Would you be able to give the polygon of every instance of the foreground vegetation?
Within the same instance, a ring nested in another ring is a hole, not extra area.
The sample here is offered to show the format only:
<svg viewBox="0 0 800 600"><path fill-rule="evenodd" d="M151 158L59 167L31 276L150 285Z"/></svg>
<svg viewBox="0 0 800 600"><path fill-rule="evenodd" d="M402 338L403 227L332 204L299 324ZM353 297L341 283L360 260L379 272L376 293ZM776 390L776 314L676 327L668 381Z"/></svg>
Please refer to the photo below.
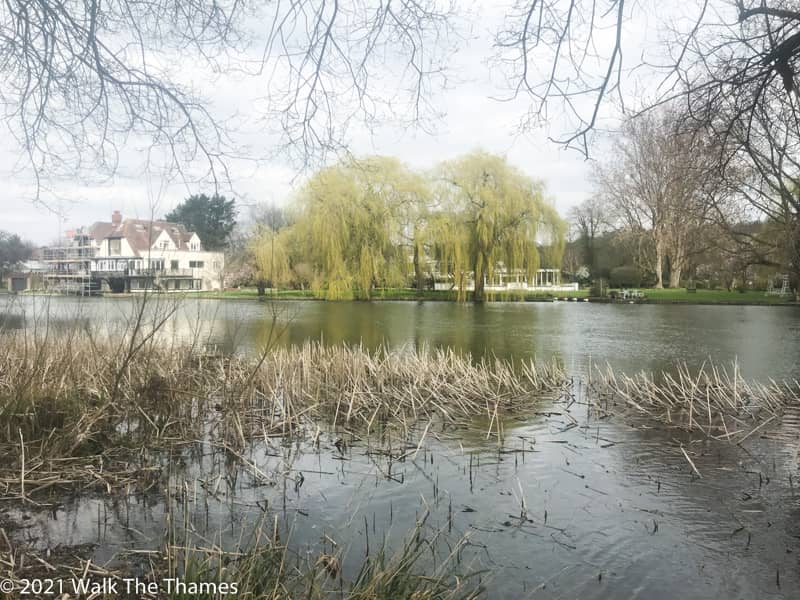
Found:
<svg viewBox="0 0 800 600"><path fill-rule="evenodd" d="M2 524L9 534L0 552L4 576L14 581L33 576L72 577L80 574L116 578L138 575L153 581L180 576L186 582L238 583L241 598L324 598L333 595L360 600L405 597L432 599L473 598L482 591L479 571L459 561L462 542L439 544L439 533L425 527L425 516L418 518L400 546L385 545L366 555L355 575L345 580L341 567L344 551L337 547L302 557L278 533L277 521L267 519L244 533L235 547L197 536L188 517L190 488L176 476L190 456L212 453L223 457L225 466L258 486L285 485L289 472L284 465L271 470L256 458L255 447L270 447L270 440L299 441L318 449L323 431L342 445L346 435L386 437L393 431L404 442L390 450L397 461L416 454L427 436L443 427L474 428L479 421L489 439L505 440L504 417L535 411L542 396L560 396L566 405L586 403L588 412L602 416L636 414L665 425L740 444L779 419L788 405L796 406L800 398L798 383L761 385L744 382L739 373L708 365L695 375L684 367L673 374L626 376L607 370L592 376L586 387L572 385L559 364L489 360L477 362L449 350L367 351L358 347L328 347L314 343L288 348L273 348L268 340L260 355L226 356L207 350L199 339L180 341L161 335L160 328L172 312L156 304L152 312L140 312L125 331L97 333L87 328L0 331L0 447L7 457L0 469L0 488L7 505L47 511L68 496L98 495L122 498L150 493L167 505L164 540L137 560L101 566L91 562L91 548L39 551L13 535L14 522ZM208 482L196 480L208 494Z"/></svg>
<svg viewBox="0 0 800 600"><path fill-rule="evenodd" d="M589 382L592 393L588 396L593 406L603 413L611 414L629 410L671 426L689 430L697 430L710 437L741 443L773 421L778 420L787 404L797 406L800 401L800 384L797 380L779 383L772 381L767 385L743 380L736 364L730 369L705 362L695 374L685 365L679 365L675 373L661 373L657 375L642 373L631 376L616 373L609 367L597 370Z"/></svg>
<svg viewBox="0 0 800 600"><path fill-rule="evenodd" d="M0 470L0 490L7 505L45 511L71 497L99 494L123 498L146 493L163 499L168 509L165 537L158 550L144 551L145 560L125 560L102 566L91 563L91 548L39 550L14 537L15 522L2 523L9 534L0 553L4 576L13 581L37 576L111 578L141 576L151 581L180 576L186 582L236 582L242 598L324 598L335 592L336 596L364 600L402 597L449 599L476 597L482 588L459 558L460 544L443 543L441 556L436 560L438 532L425 529L423 515L400 547L381 546L367 555L356 575L346 582L340 570L342 549L333 549L314 558L300 557L277 534L277 524L266 520L234 548L197 536L180 510L189 510L185 487L173 478L192 454L211 453L223 456L226 467L259 485L284 485L287 474L281 467L272 471L252 458L251 449L272 439L297 440L318 447L323 429L366 436L393 431L403 438L424 423L423 438L433 423L460 427L477 416L486 419L489 435L503 437L503 414L532 409L541 395L560 390L566 379L558 364L511 364L502 360L476 362L448 350L396 351L326 346L311 343L286 349L273 349L268 341L260 356L223 356L206 350L198 341L183 343L158 335L171 310L160 313L141 313L125 332L96 334L89 329L54 331L0 330L0 445L7 458ZM218 595L202 592L191 597L214 598Z"/></svg>
<svg viewBox="0 0 800 600"><path fill-rule="evenodd" d="M480 414L489 418L494 432L501 436L499 414L531 407L538 395L559 387L565 378L558 365L526 363L514 366L504 361L474 363L450 350L368 352L360 348L328 347L315 343L287 349L273 349L255 357L209 355L196 345L166 344L155 336L132 335L112 340L85 337L84 332L36 337L19 333L3 333L0 348L0 445L8 458L0 472L7 496L13 490L22 501L57 488L86 486L104 489L138 482L151 485L154 465L140 460L150 452L199 441L230 452L249 468L258 469L240 454L254 440L263 440L271 436L306 435L320 424L368 432L388 427L405 429L422 420L456 423Z"/></svg>
<svg viewBox="0 0 800 600"><path fill-rule="evenodd" d="M15 583L17 592L29 589L23 581L35 579L58 580L71 593L71 581L82 580L86 586L108 580L117 586L116 593L84 594L93 598L195 598L211 600L233 596L250 600L273 600L299 598L318 600L333 597L355 600L393 600L397 598L413 598L421 600L469 600L480 597L484 590L480 578L486 574L460 559L460 553L469 540L465 537L451 545L440 539L441 532L426 526L427 514L422 515L405 536L401 544L393 551L385 541L376 551L366 556L352 581L345 581L341 569L342 551L334 548L315 557L301 557L280 539L276 523L264 518L247 532L242 532L240 547L226 549L196 534L181 513L170 511L162 550L144 552L147 558L144 564L117 561L114 565L100 565L92 561L90 547L72 548L67 554L59 548L43 553L13 543L6 537L7 550L0 551L4 577ZM149 592L125 593L132 579L155 586ZM174 584L179 579L183 588Z"/></svg>

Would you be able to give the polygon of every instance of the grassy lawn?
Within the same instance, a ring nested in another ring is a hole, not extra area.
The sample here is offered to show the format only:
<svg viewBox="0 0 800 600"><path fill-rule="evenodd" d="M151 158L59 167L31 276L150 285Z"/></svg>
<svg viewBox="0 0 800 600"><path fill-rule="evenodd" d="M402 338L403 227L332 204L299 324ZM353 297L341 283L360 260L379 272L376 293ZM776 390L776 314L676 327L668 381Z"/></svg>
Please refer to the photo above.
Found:
<svg viewBox="0 0 800 600"><path fill-rule="evenodd" d="M424 290L420 296L414 288L380 288L372 291L371 300L377 301L388 300L407 300L452 301L456 299L456 292L447 290ZM550 299L554 297L561 298L585 298L589 295L588 290L581 290L576 292L559 292L555 294L548 292L527 292L523 294L516 292L493 292L490 297L495 301L519 301L528 300L532 301ZM193 293L190 297L237 299L235 298L254 299L258 298L257 288L243 288L222 291ZM291 299L314 299L315 297L310 290L282 290L274 292L267 291L266 298Z"/></svg>
<svg viewBox="0 0 800 600"><path fill-rule="evenodd" d="M706 290L700 289L690 294L685 288L671 289L656 289L642 288L647 300L656 303L691 303L784 304L794 302L792 297L768 296L762 291L747 291L743 292L722 290ZM453 301L457 298L455 292L443 290L425 290L420 296L414 288L388 288L373 290L372 301L383 301L400 300ZM552 299L575 298L584 299L590 296L588 288L572 292L527 292L523 294L516 292L494 292L490 294L491 301L539 301ZM257 288L243 288L235 290L228 290L220 292L202 292L191 297L230 299L258 299ZM281 290L276 292L269 291L265 297L290 300L299 299L315 299L311 290Z"/></svg>
<svg viewBox="0 0 800 600"><path fill-rule="evenodd" d="M693 293L689 293L684 287L675 289L643 289L647 299L652 301L700 303L737 303L760 304L784 304L793 300L793 297L768 296L762 291L747 291L707 290L699 289Z"/></svg>
<svg viewBox="0 0 800 600"><path fill-rule="evenodd" d="M249 299L256 299L259 297L257 288L251 288L231 289L223 291L213 291L201 292L191 295L191 297L206 298L217 298L234 299L238 298ZM284 299L314 299L313 293L309 290L287 290L271 291L267 292L266 297Z"/></svg>

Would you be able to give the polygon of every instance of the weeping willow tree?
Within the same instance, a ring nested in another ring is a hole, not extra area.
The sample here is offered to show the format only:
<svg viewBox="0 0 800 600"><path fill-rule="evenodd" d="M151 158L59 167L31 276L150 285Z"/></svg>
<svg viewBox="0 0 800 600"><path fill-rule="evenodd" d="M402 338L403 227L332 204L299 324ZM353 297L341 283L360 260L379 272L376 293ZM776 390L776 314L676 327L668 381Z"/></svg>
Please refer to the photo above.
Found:
<svg viewBox="0 0 800 600"><path fill-rule="evenodd" d="M266 283L268 287L277 288L284 287L292 281L292 271L290 261L290 237L292 232L288 229L277 230L267 227L260 227L250 243L249 250L253 257L257 280Z"/></svg>
<svg viewBox="0 0 800 600"><path fill-rule="evenodd" d="M429 234L434 240L435 253L441 269L453 277L460 301L465 299L469 271L474 276L474 301L479 302L486 300L485 285L487 280L492 280L499 266L508 273L523 272L530 282L543 260L551 269L560 266L564 245L565 225L554 209L545 201L543 184L527 177L501 157L482 152L475 152L443 165L441 169L440 213L430 220Z"/></svg>
<svg viewBox="0 0 800 600"><path fill-rule="evenodd" d="M405 285L409 268L409 258L401 242L402 223L400 217L401 201L415 186L403 179L404 170L398 162L391 159L373 158L360 161L350 161L320 171L307 182L300 192L301 214L295 227L298 238L303 240L302 252L305 259L311 264L313 272L312 288L317 296L329 299L369 298L374 287L397 287Z"/></svg>
<svg viewBox="0 0 800 600"><path fill-rule="evenodd" d="M522 274L530 281L541 264L552 269L560 266L566 227L552 206L545 201L543 185L522 174L500 157L477 152L440 166L437 180L415 173L394 158L376 157L345 162L318 172L301 189L298 197L299 213L293 226L281 231L264 230L254 245L258 274L273 285L284 285L292 280L307 281L317 296L328 299L370 298L377 287L406 287L412 278L419 293L423 290L427 261L433 258L451 279L459 300L466 300L470 277L475 277L475 301L485 300L485 281L493 279L499 269L514 276Z"/></svg>
<svg viewBox="0 0 800 600"><path fill-rule="evenodd" d="M407 285L409 272L413 271L414 286L420 295L424 287L427 229L431 195L429 180L421 174L410 169L396 158L379 156L365 159L353 164L355 174L366 193L376 198L376 202L383 203L391 218L386 223L392 243L398 246L399 252L387 266L391 269L388 280L402 286Z"/></svg>
<svg viewBox="0 0 800 600"><path fill-rule="evenodd" d="M566 242L568 227L567 223L550 204L545 204L542 209L539 225L537 244L540 250L541 262L540 268L561 269Z"/></svg>
<svg viewBox="0 0 800 600"><path fill-rule="evenodd" d="M438 269L441 274L446 274L452 281L453 286L456 291L458 301L465 301L467 297L467 291L472 263L470 259L469 239L470 235L468 224L452 209L444 209L431 214L427 224L426 233L434 258L439 265Z"/></svg>

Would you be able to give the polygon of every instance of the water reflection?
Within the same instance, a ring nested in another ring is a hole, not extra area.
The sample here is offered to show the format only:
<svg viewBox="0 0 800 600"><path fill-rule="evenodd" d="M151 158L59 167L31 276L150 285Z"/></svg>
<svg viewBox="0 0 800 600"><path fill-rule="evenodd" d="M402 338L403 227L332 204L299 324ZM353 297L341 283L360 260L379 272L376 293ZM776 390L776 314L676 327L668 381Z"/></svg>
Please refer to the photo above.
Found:
<svg viewBox="0 0 800 600"><path fill-rule="evenodd" d="M416 438L393 434L369 440L350 435L345 446L335 443L346 432L324 432L319 447L301 440L256 445L247 456L264 472L275 476L275 485L267 485L243 468L237 474L222 454L206 446L195 450L190 460L173 463L170 498L154 503L146 497L84 498L49 512L37 513L27 529L45 545L97 543L96 560L122 557L126 549L159 548L169 507L188 521L199 536L235 545L242 533L265 516L278 518L283 536L291 535L293 549L313 562L326 536L341 544L345 578L355 575L371 541L373 551L385 536L396 545L423 512L430 512L429 525L452 542L468 534L470 542L462 561L489 569L489 597L594 598L792 598L800 587L796 558L800 545L794 532L797 501L788 477L797 467L780 429L775 439L753 440L745 449L718 441L704 441L618 419L596 420L584 405L543 402L538 410L546 415L528 415L508 424L506 441L487 440L476 426L466 430L436 427L419 447ZM692 453L703 478L694 477L677 444L682 443Z"/></svg>
<svg viewBox="0 0 800 600"><path fill-rule="evenodd" d="M486 437L486 423L477 420L466 428L432 427L423 445L396 432L366 439L343 431L323 431L318 447L304 439L256 441L246 458L275 479L269 486L207 441L162 459L173 492L73 498L49 512L23 506L28 521L12 509L5 517L26 524L24 535L41 546L95 543L94 559L103 562L133 549L161 548L168 514L184 515L198 534L233 545L265 515L279 519L283 536L290 535L293 547L313 560L325 535L342 544L344 574L351 577L361 564L370 538L399 541L423 511L431 511L430 527L447 531L450 541L469 534L471 542L464 561L476 560L491 571L490 597L794 598L798 589L798 481L798 415L790 412L779 427L750 438L745 448L718 441L707 441L622 418L597 420L587 407L543 400L532 413L506 419L504 443ZM737 359L746 377L797 378L800 343L800 311L794 308L557 304L336 303L306 302L263 303L188 299L178 305L163 298L146 309L149 323L168 316L162 335L169 340L189 340L235 352L255 352L274 336L281 345L315 340L378 347L449 347L481 357L494 355L512 359L559 357L573 374L584 373L592 360L630 371L666 369L681 360L698 367L709 356L719 363ZM52 326L111 331L127 328L136 305L132 299L18 299L2 310L7 328ZM680 449L681 443L691 453L702 478L694 476Z"/></svg>
<svg viewBox="0 0 800 600"><path fill-rule="evenodd" d="M175 308L176 314L165 326L163 335L213 344L228 352L256 352L269 340L277 337L277 344L300 344L308 340L320 340L330 344L362 344L369 349L381 346L419 348L423 346L450 347L477 357L496 356L509 359L560 358L571 373L585 373L591 363L612 365L627 372L668 370L680 360L697 369L709 357L719 364L737 360L745 377L795 378L800 371L800 310L796 307L652 305L602 305L587 303L501 303L479 306L438 302L338 302L288 301L265 303L247 300L231 301L185 298L174 308L174 299L157 298L153 311ZM70 325L91 323L100 329L125 325L137 302L129 298L103 298L97 299L17 297L0 301L0 309L7 327L31 326L47 317L48 323Z"/></svg>

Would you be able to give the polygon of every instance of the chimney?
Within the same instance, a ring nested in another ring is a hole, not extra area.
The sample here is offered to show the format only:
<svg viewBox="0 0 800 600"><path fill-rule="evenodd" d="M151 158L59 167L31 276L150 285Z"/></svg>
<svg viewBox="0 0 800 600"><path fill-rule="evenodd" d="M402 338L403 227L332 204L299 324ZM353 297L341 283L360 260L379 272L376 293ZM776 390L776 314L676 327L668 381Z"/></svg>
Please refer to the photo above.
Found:
<svg viewBox="0 0 800 600"><path fill-rule="evenodd" d="M122 215L120 211L119 210L115 210L112 214L111 221L113 225L117 226L117 225L121 224L122 220Z"/></svg>

